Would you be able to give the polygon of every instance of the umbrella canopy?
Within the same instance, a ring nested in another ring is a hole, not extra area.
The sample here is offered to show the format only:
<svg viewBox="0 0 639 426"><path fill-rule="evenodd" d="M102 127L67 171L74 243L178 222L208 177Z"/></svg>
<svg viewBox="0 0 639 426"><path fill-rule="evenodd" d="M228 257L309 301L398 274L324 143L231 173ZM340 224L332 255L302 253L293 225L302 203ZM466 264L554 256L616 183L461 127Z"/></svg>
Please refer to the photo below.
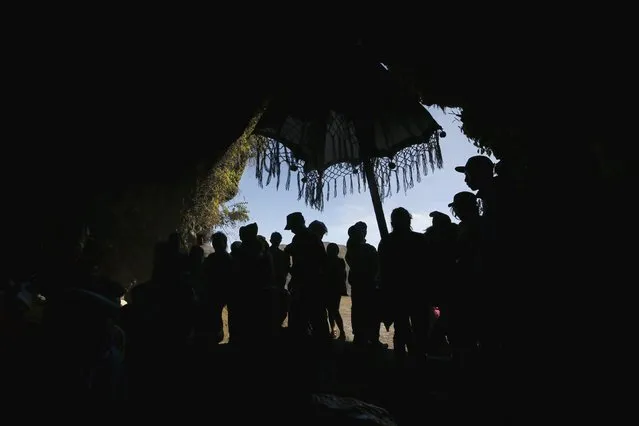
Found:
<svg viewBox="0 0 639 426"><path fill-rule="evenodd" d="M402 91L382 65L369 60L358 52L339 57L335 66L304 64L317 73L317 65L326 67L326 80L322 82L304 82L303 73L297 75L299 86L281 92L273 98L254 131L259 141L258 146L256 174L259 182L269 184L274 178L279 186L283 164L287 166L286 189L290 187L292 173L297 175L299 198L304 198L307 204L320 210L331 195L337 196L339 185L344 195L356 187L359 191L367 185L366 166L372 167L381 199L391 195L393 186L398 192L401 186L406 190L436 166L442 166L439 138L441 127L415 97Z"/></svg>

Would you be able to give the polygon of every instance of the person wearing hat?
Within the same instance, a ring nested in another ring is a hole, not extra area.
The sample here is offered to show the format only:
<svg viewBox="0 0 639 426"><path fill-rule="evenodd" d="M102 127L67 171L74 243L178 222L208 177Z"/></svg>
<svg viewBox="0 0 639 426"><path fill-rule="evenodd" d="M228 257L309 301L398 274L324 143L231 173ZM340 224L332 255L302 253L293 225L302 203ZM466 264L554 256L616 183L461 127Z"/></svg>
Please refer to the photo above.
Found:
<svg viewBox="0 0 639 426"><path fill-rule="evenodd" d="M494 163L489 157L478 155L469 158L464 166L459 166L455 167L456 172L465 173L465 181L469 188L474 191L479 190L483 187L485 187L490 184L494 175Z"/></svg>
<svg viewBox="0 0 639 426"><path fill-rule="evenodd" d="M451 209L454 216L460 220L460 226L466 221L474 221L479 219L479 206L478 197L471 192L465 191L456 193L452 202L448 204Z"/></svg>
<svg viewBox="0 0 639 426"><path fill-rule="evenodd" d="M451 296L450 311L450 340L454 353L459 361L463 364L467 355L475 351L478 338L478 329L476 325L479 320L481 289L484 280L480 279L483 268L482 261L482 250L481 219L477 197L472 192L464 191L456 194L449 206L455 216L460 220L456 249L456 259L457 281L455 286L456 290Z"/></svg>
<svg viewBox="0 0 639 426"><path fill-rule="evenodd" d="M491 159L485 156L478 155L469 158L465 166L454 167L456 171L465 174L465 181L468 187L473 191L477 191L476 196L482 200L482 215L486 218L486 222L491 222L491 225L494 229L496 216L498 200L497 181L495 177L495 166Z"/></svg>
<svg viewBox="0 0 639 426"><path fill-rule="evenodd" d="M326 252L323 244L316 234L312 233L305 225L305 220L301 212L295 212L287 215L285 228L294 234L291 244L287 246L286 250L292 258L291 277L289 288L292 292L292 298L289 316L289 327L298 337L306 334L310 323L313 337L321 339L330 338L330 333L323 295L321 278L326 261Z"/></svg>

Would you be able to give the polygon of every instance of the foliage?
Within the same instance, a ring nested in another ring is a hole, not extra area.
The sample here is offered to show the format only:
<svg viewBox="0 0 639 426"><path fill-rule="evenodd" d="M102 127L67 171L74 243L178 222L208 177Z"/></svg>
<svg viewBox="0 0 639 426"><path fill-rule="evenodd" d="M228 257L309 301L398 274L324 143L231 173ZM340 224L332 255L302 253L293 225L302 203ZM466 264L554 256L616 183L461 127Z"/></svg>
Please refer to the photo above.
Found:
<svg viewBox="0 0 639 426"><path fill-rule="evenodd" d="M240 223L244 223L248 222L250 218L248 209L247 202L237 202L239 203L227 204L221 206L221 210L220 223L217 224L217 228L218 227L225 230L235 226Z"/></svg>
<svg viewBox="0 0 639 426"><path fill-rule="evenodd" d="M262 114L261 108L249 122L244 132L231 146L224 155L203 177L198 180L192 201L183 214L180 229L183 242L187 242L191 236L200 233L209 233L211 229L217 227L226 228L249 220L249 211L246 202L226 204L237 195L240 181L248 161L254 151L253 144L249 137Z"/></svg>
<svg viewBox="0 0 639 426"><path fill-rule="evenodd" d="M468 112L460 108L454 108L452 111L453 115L462 123L460 130L466 135L468 139L477 149L477 153L483 155L487 155L489 156L493 154L492 146L494 142L491 143L491 138L482 137L478 136L475 128L474 128L472 119L468 119Z"/></svg>

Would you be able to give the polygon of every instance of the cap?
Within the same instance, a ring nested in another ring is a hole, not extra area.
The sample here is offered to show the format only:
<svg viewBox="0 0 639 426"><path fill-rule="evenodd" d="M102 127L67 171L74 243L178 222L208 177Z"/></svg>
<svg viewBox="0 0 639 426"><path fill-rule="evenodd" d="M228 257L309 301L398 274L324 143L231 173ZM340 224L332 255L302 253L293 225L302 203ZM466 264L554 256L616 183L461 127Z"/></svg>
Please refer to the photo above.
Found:
<svg viewBox="0 0 639 426"><path fill-rule="evenodd" d="M480 170L484 169L492 171L494 170L494 163L489 157L478 155L469 158L464 166L459 166L455 167L456 172L464 173L468 170L471 171L476 170Z"/></svg>
<svg viewBox="0 0 639 426"><path fill-rule="evenodd" d="M453 207L455 205L474 203L476 203L477 199L476 195L471 192L465 191L463 191L456 194L455 195L452 203L448 204L449 207Z"/></svg>

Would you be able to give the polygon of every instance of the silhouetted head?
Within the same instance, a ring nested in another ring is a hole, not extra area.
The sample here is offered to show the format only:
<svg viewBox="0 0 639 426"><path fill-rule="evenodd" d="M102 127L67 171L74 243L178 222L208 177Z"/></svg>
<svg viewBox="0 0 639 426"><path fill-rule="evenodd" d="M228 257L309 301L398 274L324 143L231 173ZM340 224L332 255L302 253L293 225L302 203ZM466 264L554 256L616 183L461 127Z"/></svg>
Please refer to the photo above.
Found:
<svg viewBox="0 0 639 426"><path fill-rule="evenodd" d="M301 212L295 212L288 215L287 214L285 230L290 230L294 234L296 234L305 228L305 220Z"/></svg>
<svg viewBox="0 0 639 426"><path fill-rule="evenodd" d="M334 258L338 257L339 252L339 248L337 244L333 243L331 243L327 245L327 253L328 257Z"/></svg>
<svg viewBox="0 0 639 426"><path fill-rule="evenodd" d="M231 253L232 255L237 254L242 245L242 242L240 241L234 241L231 245Z"/></svg>
<svg viewBox="0 0 639 426"><path fill-rule="evenodd" d="M455 167L455 170L465 174L465 181L469 188L474 191L482 188L490 184L494 174L494 164L491 159L485 156L478 155L469 158L465 166L461 166Z"/></svg>
<svg viewBox="0 0 639 426"><path fill-rule="evenodd" d="M240 239L242 242L251 241L256 239L258 234L258 225L255 223L251 223L251 224L241 227L239 233Z"/></svg>
<svg viewBox="0 0 639 426"><path fill-rule="evenodd" d="M411 230L411 225L412 217L410 213L406 209L402 207L398 207L392 211L391 216L391 225L393 230L402 231L407 231Z"/></svg>
<svg viewBox="0 0 639 426"><path fill-rule="evenodd" d="M226 252L227 248L227 237L224 233L220 232L217 232L212 235L211 239L213 248L214 248L215 252Z"/></svg>
<svg viewBox="0 0 639 426"><path fill-rule="evenodd" d="M446 226L450 224L451 224L451 218L446 214L438 211L434 211L429 214L429 215L432 219L432 225L435 227Z"/></svg>
<svg viewBox="0 0 639 426"><path fill-rule="evenodd" d="M326 226L323 222L316 220L309 224L308 229L321 240L322 240L324 236L328 231Z"/></svg>
<svg viewBox="0 0 639 426"><path fill-rule="evenodd" d="M278 232L273 232L271 235L270 239L270 243L275 247L279 247L281 245L282 239L282 235Z"/></svg>
<svg viewBox="0 0 639 426"><path fill-rule="evenodd" d="M472 193L467 191L457 193L454 197L453 202L448 205L452 210L453 214L462 221L473 217L474 216L479 216L479 206L476 195Z"/></svg>
<svg viewBox="0 0 639 426"><path fill-rule="evenodd" d="M366 223L362 221L359 221L352 225L359 229L361 233L362 233L364 238L367 236L367 225Z"/></svg>
<svg viewBox="0 0 639 426"><path fill-rule="evenodd" d="M348 232L349 239L347 243L347 247L353 244L363 243L365 240L365 235L364 231L361 226L353 225L349 227Z"/></svg>

